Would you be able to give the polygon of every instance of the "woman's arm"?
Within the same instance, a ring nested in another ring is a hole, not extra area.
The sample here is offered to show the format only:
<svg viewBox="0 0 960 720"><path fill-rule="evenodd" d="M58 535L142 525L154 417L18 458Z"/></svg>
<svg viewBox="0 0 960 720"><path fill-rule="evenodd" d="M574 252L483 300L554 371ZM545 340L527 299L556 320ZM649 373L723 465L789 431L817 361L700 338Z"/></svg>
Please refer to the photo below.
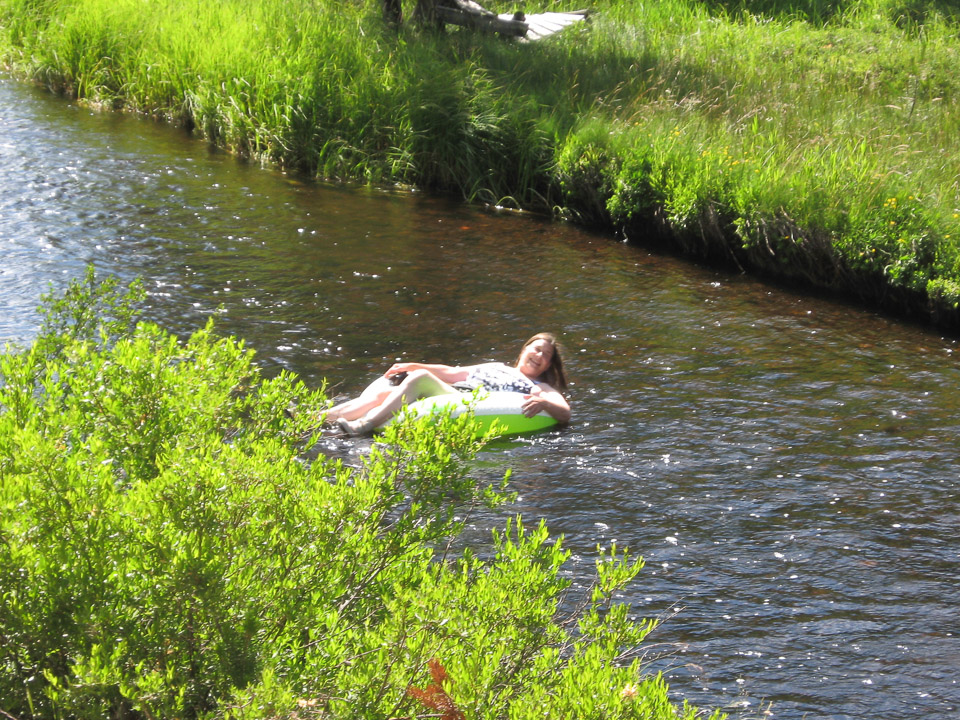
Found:
<svg viewBox="0 0 960 720"><path fill-rule="evenodd" d="M532 417L542 410L562 424L568 423L571 417L571 410L568 402L562 394L545 383L541 383L535 387L532 393L524 396L524 401L522 409L525 416Z"/></svg>
<svg viewBox="0 0 960 720"><path fill-rule="evenodd" d="M398 373L416 370L426 370L443 382L450 384L465 380L470 370L471 366L460 367L441 364L428 364L413 362L405 362L392 365L383 376L389 377Z"/></svg>

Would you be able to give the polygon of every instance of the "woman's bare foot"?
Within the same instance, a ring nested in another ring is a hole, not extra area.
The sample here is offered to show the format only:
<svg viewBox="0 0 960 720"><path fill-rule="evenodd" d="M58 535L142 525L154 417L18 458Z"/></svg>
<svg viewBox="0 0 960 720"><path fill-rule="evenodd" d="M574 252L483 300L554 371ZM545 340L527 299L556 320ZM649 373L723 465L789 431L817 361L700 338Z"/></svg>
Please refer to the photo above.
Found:
<svg viewBox="0 0 960 720"><path fill-rule="evenodd" d="M367 422L363 419L353 420L349 420L345 418L339 418L337 421L337 425L347 434L353 437L365 435L370 431Z"/></svg>

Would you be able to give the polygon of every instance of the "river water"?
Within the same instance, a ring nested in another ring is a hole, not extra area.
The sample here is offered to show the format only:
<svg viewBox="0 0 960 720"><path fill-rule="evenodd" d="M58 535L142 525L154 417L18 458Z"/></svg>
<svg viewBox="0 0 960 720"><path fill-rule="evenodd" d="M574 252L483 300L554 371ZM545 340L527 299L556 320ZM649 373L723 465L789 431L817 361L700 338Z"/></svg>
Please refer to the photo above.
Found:
<svg viewBox="0 0 960 720"><path fill-rule="evenodd" d="M329 379L333 395L355 392L395 358L454 363L513 359L520 341L542 329L557 331L565 342L575 420L568 428L494 446L482 454L476 471L495 479L508 467L520 499L506 511L544 519L574 554L568 569L577 585L588 580L598 544L628 546L648 563L625 597L641 615L665 618L652 640L651 668L665 671L675 696L744 717L905 719L960 716L960 405L957 341L851 308L691 265L542 219L460 205L411 193L321 186L235 160L165 125L133 117L97 113L0 76L0 340L27 343L36 331L39 294L83 273L86 263L125 279L143 276L150 294L148 317L177 332L188 332L217 314L220 330L244 336L265 368L294 370L312 385ZM346 456L363 452L363 442L330 438L325 450ZM496 517L473 524L471 540L483 544Z"/></svg>

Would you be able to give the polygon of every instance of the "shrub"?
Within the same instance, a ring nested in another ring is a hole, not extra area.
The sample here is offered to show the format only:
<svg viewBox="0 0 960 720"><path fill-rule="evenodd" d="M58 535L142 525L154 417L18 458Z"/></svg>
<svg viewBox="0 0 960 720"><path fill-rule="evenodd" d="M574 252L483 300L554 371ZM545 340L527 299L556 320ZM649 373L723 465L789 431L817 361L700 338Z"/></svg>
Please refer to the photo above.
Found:
<svg viewBox="0 0 960 720"><path fill-rule="evenodd" d="M655 623L633 622L612 597L643 565L615 550L597 559L597 580L574 613L560 569L568 555L542 524L530 529L518 517L495 535L492 548L450 550L471 511L504 501L503 487L483 486L469 477L470 462L480 448L471 418L396 423L354 468L311 450L325 398L287 373L264 379L241 340L217 337L210 324L181 341L150 322L134 323L137 286L121 292L114 280L99 285L90 274L59 299L47 298L47 322L29 349L8 348L0 360L0 690L4 713L20 718L135 718L418 717L557 717L585 710L592 717L693 718L695 710L671 706L661 677L644 678L634 652Z"/></svg>

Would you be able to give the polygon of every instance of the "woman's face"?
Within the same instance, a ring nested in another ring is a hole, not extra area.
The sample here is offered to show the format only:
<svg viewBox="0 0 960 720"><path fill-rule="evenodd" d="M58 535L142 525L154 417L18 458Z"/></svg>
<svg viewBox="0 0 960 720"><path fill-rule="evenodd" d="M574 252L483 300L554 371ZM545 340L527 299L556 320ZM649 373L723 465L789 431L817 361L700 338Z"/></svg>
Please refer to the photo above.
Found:
<svg viewBox="0 0 960 720"><path fill-rule="evenodd" d="M525 347L521 352L517 367L523 374L532 379L540 376L549 368L554 352L553 344L545 339L538 339Z"/></svg>

